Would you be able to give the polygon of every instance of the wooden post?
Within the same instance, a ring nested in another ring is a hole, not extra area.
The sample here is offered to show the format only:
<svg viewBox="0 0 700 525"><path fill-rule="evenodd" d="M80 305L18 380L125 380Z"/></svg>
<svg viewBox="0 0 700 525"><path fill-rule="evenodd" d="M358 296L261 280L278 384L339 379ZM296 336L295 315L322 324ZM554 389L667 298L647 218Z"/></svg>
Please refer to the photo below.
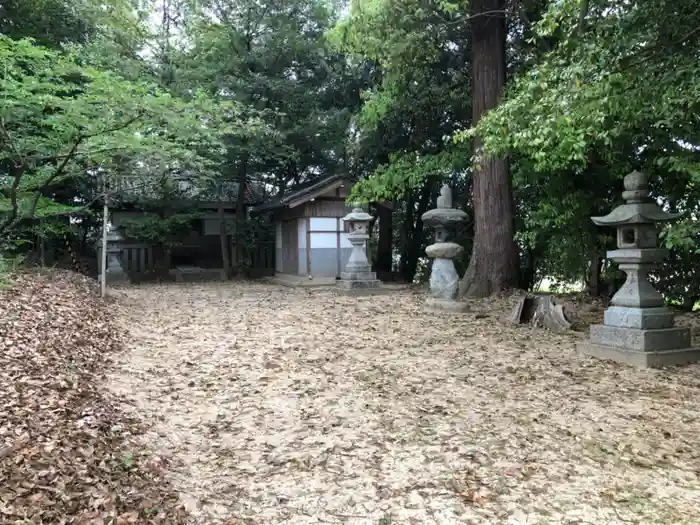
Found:
<svg viewBox="0 0 700 525"><path fill-rule="evenodd" d="M336 218L336 249L337 275L337 279L340 279L343 268L342 249L341 238L343 230L341 218Z"/></svg>
<svg viewBox="0 0 700 525"><path fill-rule="evenodd" d="M306 270L307 276L311 277L311 243L310 218L306 217L306 260Z"/></svg>
<svg viewBox="0 0 700 525"><path fill-rule="evenodd" d="M108 205L106 191L104 196L103 213L102 243L101 258L101 297L105 298L106 292L106 283L107 261L107 253L108 211Z"/></svg>

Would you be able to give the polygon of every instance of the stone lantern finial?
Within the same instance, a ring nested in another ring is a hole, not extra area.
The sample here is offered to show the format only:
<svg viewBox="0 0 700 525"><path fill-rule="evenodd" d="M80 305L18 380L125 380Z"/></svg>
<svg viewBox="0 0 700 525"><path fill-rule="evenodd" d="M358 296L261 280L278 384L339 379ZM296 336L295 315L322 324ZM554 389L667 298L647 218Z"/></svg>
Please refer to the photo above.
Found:
<svg viewBox="0 0 700 525"><path fill-rule="evenodd" d="M624 189L628 191L647 190L648 186L648 177L645 173L641 172L635 170L624 177L623 181Z"/></svg>
<svg viewBox="0 0 700 525"><path fill-rule="evenodd" d="M441 189L440 194L437 200L437 209L448 209L452 208L452 191L448 184L444 184Z"/></svg>
<svg viewBox="0 0 700 525"><path fill-rule="evenodd" d="M615 227L617 231L617 250L609 251L606 256L627 274L627 279L611 300L611 307L605 311L604 324L591 326L590 342L580 345L583 351L592 355L646 367L686 363L700 359L700 349L690 349L690 333L688 329L674 327L673 312L665 307L664 299L648 280L649 273L665 258L667 251L658 247L657 223L667 222L682 215L666 212L648 196L648 176L635 170L624 178L624 191L622 195L626 202L604 217L592 217L592 221L599 226Z"/></svg>

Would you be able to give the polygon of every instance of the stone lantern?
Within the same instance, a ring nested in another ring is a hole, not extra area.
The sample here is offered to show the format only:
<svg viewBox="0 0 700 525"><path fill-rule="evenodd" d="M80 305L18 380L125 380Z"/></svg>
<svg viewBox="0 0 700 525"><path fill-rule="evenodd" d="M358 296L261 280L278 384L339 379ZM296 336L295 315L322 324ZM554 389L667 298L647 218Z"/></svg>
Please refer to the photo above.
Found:
<svg viewBox="0 0 700 525"><path fill-rule="evenodd" d="M433 261L430 278L430 291L431 295L427 303L431 308L460 312L466 310L467 304L457 300L459 285L459 278L453 260L462 253L463 247L449 240L457 226L466 219L466 213L461 210L452 208L452 199L451 188L447 185L443 185L440 196L437 201L437 208L426 212L422 217L423 222L435 229L435 243L426 248L426 253Z"/></svg>
<svg viewBox="0 0 700 525"><path fill-rule="evenodd" d="M590 355L643 367L684 364L700 359L700 349L691 348L690 329L675 327L673 311L666 307L663 297L648 280L648 274L667 256L667 251L657 246L657 224L674 220L681 215L668 213L649 198L647 176L638 171L625 176L623 197L627 203L619 206L606 216L591 218L597 226L617 227L617 250L608 252L607 257L618 265L627 275L626 281L611 300L611 306L604 312L604 324L590 326L590 342L579 344L581 350Z"/></svg>
<svg viewBox="0 0 700 525"><path fill-rule="evenodd" d="M112 283L119 282L128 282L128 277L123 269L121 261L121 244L123 240L123 237L120 231L112 226L111 225L107 235L107 280Z"/></svg>
<svg viewBox="0 0 700 525"><path fill-rule="evenodd" d="M346 292L361 292L379 289L381 283L376 277L376 273L371 271L371 267L366 255L365 244L369 238L368 229L372 216L361 209L360 204L356 204L352 211L342 219L348 226L349 231L347 238L353 247L345 271L341 273L341 279L338 283L339 290Z"/></svg>

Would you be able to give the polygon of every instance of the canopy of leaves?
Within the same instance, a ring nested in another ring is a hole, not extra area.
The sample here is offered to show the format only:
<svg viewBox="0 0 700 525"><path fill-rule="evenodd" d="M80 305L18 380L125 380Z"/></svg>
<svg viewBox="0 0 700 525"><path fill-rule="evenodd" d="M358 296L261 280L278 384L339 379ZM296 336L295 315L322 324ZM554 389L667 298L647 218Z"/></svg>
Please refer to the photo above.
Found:
<svg viewBox="0 0 700 525"><path fill-rule="evenodd" d="M193 93L189 101L177 99L152 84L125 80L116 74L86 65L79 55L50 50L36 45L31 41L0 37L0 61L1 65L0 92L3 102L0 112L0 163L2 174L0 178L0 231L11 228L22 219L74 212L75 206L60 206L51 199L53 190L72 180L99 177L108 186L123 176L142 170L172 175L195 171L203 178L219 167L213 159L199 155L198 146L219 144L220 155L222 134L235 134L240 126L239 111L233 103L215 102L202 93Z"/></svg>
<svg viewBox="0 0 700 525"><path fill-rule="evenodd" d="M354 123L356 133L352 144L356 175L368 177L355 189L355 197L369 200L402 197L407 189L419 186L427 175L448 177L455 173L463 173L466 150L446 144L444 139L462 127L470 114L468 54L468 35L463 3L438 2L429 4L411 0L354 0L346 17L337 25L332 34L334 44L357 60L371 65L375 81L363 92L364 104Z"/></svg>
<svg viewBox="0 0 700 525"><path fill-rule="evenodd" d="M84 42L95 28L84 15L85 2L80 0L76 1L62 0L4 0L0 5L0 34L15 38L31 37L37 39L41 44L53 46L70 42Z"/></svg>
<svg viewBox="0 0 700 525"><path fill-rule="evenodd" d="M615 161L621 144L631 143L642 150L627 154L642 162L653 155L655 165L672 166L675 171L698 175L698 168L692 150L683 145L699 143L698 111L700 107L700 66L697 55L700 44L700 33L697 29L700 10L695 2L668 2L661 0L638 2L591 1L582 36L580 30L579 1L554 2L538 27L540 37L558 35L560 44L538 64L520 75L509 87L507 100L480 123L477 132L484 136L486 153L496 155L516 152L532 160L536 171L552 171L586 167L594 151L608 161Z"/></svg>
<svg viewBox="0 0 700 525"><path fill-rule="evenodd" d="M185 90L194 85L200 86L221 99L236 101L262 117L274 133L252 135L227 142L229 162L228 170L235 173L245 170L251 176L281 187L342 170L345 162L345 136L351 109L359 100L356 79L350 74L342 54L335 52L326 44L325 33L335 21L337 9L328 2L320 0L301 0L293 2L261 3L255 0L247 0L235 3L197 2L189 7L188 24L184 29L189 43L187 48L171 54L172 78L176 89Z"/></svg>

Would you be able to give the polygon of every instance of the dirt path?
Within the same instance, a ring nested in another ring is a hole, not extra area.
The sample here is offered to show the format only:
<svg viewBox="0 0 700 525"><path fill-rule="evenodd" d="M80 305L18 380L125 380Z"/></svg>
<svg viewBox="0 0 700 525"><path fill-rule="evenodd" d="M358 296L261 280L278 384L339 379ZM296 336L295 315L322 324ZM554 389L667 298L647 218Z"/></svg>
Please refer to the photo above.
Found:
<svg viewBox="0 0 700 525"><path fill-rule="evenodd" d="M438 524L684 524L697 523L700 498L700 448L700 366L671 371L638 371L577 356L573 338L499 326L496 314L452 316L424 312L421 297L406 290L379 297L352 299L317 290L294 290L254 284L159 286L126 289L120 302L123 320L131 332L131 346L109 383L152 428L144 443L149 451L171 459L171 479L193 513L192 524L289 524L344 523L354 525Z"/></svg>

